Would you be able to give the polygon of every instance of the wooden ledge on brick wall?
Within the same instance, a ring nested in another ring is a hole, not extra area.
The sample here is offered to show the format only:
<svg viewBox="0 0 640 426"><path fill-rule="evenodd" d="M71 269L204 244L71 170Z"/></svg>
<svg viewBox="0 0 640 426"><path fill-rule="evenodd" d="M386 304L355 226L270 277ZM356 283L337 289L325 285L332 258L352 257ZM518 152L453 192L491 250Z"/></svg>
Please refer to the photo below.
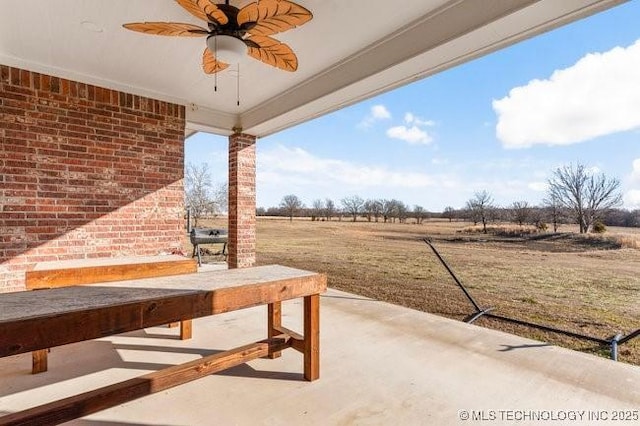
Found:
<svg viewBox="0 0 640 426"><path fill-rule="evenodd" d="M39 263L32 269L26 272L26 289L33 289L63 287L71 285L118 281L163 276L178 275L197 272L197 264L195 259L187 258L177 255L164 255L158 256L107 258L84 259Z"/></svg>

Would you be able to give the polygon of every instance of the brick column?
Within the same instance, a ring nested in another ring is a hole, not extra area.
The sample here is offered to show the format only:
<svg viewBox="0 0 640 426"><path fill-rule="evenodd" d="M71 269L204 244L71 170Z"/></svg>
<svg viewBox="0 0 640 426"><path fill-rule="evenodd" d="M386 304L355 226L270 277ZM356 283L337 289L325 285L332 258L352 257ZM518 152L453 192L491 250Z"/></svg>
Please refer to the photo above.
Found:
<svg viewBox="0 0 640 426"><path fill-rule="evenodd" d="M228 268L240 268L254 266L256 258L256 191L255 187L256 157L255 148L256 136L238 133L229 136L229 160L228 239Z"/></svg>

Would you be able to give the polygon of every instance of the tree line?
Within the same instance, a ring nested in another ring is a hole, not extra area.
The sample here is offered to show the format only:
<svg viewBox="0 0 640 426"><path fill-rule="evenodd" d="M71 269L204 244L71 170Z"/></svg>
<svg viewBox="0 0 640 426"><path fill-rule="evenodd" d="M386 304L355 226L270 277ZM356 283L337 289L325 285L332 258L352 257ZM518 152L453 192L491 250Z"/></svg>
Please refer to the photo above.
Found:
<svg viewBox="0 0 640 426"><path fill-rule="evenodd" d="M552 229L555 233L561 224L575 224L571 210L557 205L534 205L524 201L517 201L507 206L498 206L493 203L468 205L475 200L475 195L464 207L457 209L448 205L442 212L429 211L419 206L410 207L406 204L402 203L404 207L388 209L386 215L381 213L379 209L380 204L390 206L399 200L370 199L365 201L362 208L356 215L356 220L361 220L373 222L403 223L410 219L415 223L421 223L426 219L445 219L451 221L464 221L476 224L483 224L482 217L485 217L484 225L496 222L510 222L521 226L528 225L536 226L542 229ZM257 208L257 216L266 216L285 217L291 220L295 217L300 218L308 218L314 221L347 220L354 221L353 211L346 211L341 204L337 205L329 198L315 201L311 207L307 207L301 202L288 207L281 205L267 208L261 207ZM640 209L630 210L612 208L603 213L600 222L607 226L632 227L640 227ZM289 199L293 196L288 195Z"/></svg>
<svg viewBox="0 0 640 426"><path fill-rule="evenodd" d="M463 220L481 224L485 233L489 222L512 222L519 225L534 225L540 229L546 229L550 225L556 233L560 224L576 224L580 233L595 231L599 233L604 225L613 226L640 227L640 210L627 210L618 208L622 201L619 180L600 173L594 173L581 164L572 165L557 168L547 182L548 186L546 197L541 205L533 205L523 200L515 201L507 206L498 206L490 193L484 190L475 193L462 208L447 207L441 212L430 212L419 205L410 206L396 199L364 199L357 195L346 197L340 200L338 205L330 198L316 199L308 208L295 194L285 195L278 207L258 208L257 215L287 217L291 220L295 217L310 217L312 221L348 218L353 221L363 218L370 222L405 222L412 217L418 225L428 218L444 218L450 221Z"/></svg>
<svg viewBox="0 0 640 426"><path fill-rule="evenodd" d="M619 208L622 203L619 179L596 173L579 163L556 168L547 182L547 193L541 205L532 205L524 200L518 200L507 206L498 206L489 192L485 190L476 192L461 208L447 207L441 212L430 212L418 204L411 206L397 199L364 199L357 195L343 198L336 203L331 198L315 199L308 208L295 194L285 195L278 207L258 208L256 214L260 216L285 216L291 220L297 216L310 217L312 221L321 220L356 220L363 218L370 222L404 222L413 218L418 225L428 218L444 218L450 220L463 220L482 225L483 231L487 233L487 224L496 221L511 222L521 225L534 225L540 229L551 227L555 233L560 224L576 224L580 233L602 229L602 225L630 227L640 227L640 210L627 210ZM189 163L185 168L185 202L196 227L199 218L227 212L228 188L226 183L212 185L209 168L205 162L200 165Z"/></svg>

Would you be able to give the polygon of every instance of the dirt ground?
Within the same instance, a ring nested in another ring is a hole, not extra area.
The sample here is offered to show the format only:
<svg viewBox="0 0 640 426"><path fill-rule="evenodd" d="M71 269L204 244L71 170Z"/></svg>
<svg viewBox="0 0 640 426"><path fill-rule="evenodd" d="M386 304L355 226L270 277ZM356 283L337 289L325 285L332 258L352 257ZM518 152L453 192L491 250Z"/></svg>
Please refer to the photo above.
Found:
<svg viewBox="0 0 640 426"><path fill-rule="evenodd" d="M640 328L640 249L634 248L640 240L640 230L621 228L608 230L604 237L585 237L573 233L573 227L563 227L558 234L549 233L520 236L485 234L469 231L470 223L429 220L420 225L339 221L320 221L259 218L257 228L257 264L279 264L327 273L330 287L455 319L461 320L475 310L423 239L430 238L439 252L482 308L492 307L495 314L529 321L605 339L619 333L626 335ZM570 348L608 356L608 349L597 344L482 317L476 324L550 342ZM620 360L640 365L640 337L620 346ZM201 222L201 226L226 226L225 219Z"/></svg>

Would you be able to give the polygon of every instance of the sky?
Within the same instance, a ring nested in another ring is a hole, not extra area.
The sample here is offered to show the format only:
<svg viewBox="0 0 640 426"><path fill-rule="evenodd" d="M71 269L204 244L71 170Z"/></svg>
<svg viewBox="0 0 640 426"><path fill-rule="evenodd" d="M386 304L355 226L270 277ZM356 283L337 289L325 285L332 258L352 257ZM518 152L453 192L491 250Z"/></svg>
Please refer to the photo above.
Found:
<svg viewBox="0 0 640 426"><path fill-rule="evenodd" d="M309 207L314 200L330 198L339 206L342 198L357 195L365 199L397 199L412 207L418 204L429 211L438 212L448 206L460 208L479 191L488 191L497 205L507 207L517 200L539 205L545 197L546 183L556 168L579 162L591 170L620 180L625 209L640 209L640 24L640 0L633 1L408 85L264 138L257 140L257 206L267 208L279 205L285 195L295 194ZM227 137L199 133L186 140L185 163L209 163L214 186L227 180Z"/></svg>

